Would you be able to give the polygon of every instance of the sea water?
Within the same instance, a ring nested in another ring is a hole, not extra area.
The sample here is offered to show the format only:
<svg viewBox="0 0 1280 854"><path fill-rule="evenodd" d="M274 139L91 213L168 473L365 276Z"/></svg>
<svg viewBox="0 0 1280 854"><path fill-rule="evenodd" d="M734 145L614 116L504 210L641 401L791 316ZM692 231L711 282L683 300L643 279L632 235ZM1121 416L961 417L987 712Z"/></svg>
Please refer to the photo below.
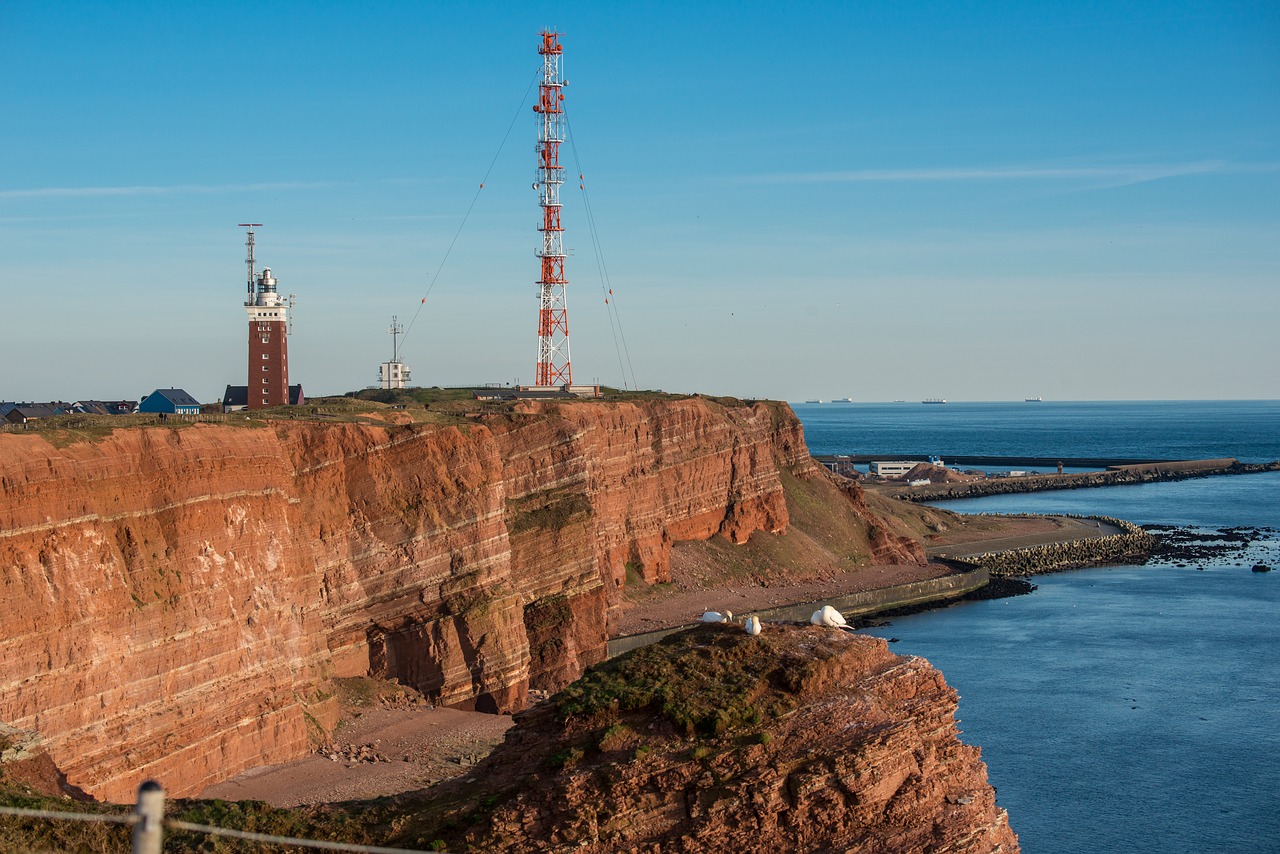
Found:
<svg viewBox="0 0 1280 854"><path fill-rule="evenodd" d="M892 649L933 661L961 695L959 714L964 741L980 745L999 799L1027 854L1090 852L1276 852L1280 841L1280 572L1251 573L1254 562L1280 568L1280 540L1274 533L1243 551L1208 559L1089 569L1037 577L1034 594L973 603L902 618L872 632L897 639ZM1188 403L797 405L814 453L876 452L1188 458L1232 456L1251 461L1280 459L1280 404L1273 402ZM1144 524L1169 524L1211 531L1236 526L1280 528L1280 472L1117 487L988 497L942 504L958 512L1065 512L1116 516Z"/></svg>
<svg viewBox="0 0 1280 854"><path fill-rule="evenodd" d="M807 443L812 454L915 454L1014 456L1200 459L1233 456L1247 463L1280 459L1280 401L1227 401L1065 402L1048 401L1036 403L1013 402L922 405L918 403L850 404L792 404L804 425Z"/></svg>

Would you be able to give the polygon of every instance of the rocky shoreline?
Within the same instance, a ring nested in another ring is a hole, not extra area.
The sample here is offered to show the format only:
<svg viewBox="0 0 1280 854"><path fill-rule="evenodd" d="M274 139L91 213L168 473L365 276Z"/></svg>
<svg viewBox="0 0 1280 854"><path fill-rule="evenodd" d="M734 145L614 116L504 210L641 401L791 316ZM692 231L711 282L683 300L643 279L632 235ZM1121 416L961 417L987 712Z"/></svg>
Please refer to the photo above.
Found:
<svg viewBox="0 0 1280 854"><path fill-rule="evenodd" d="M1186 567L1201 562L1214 560L1220 563L1232 559L1241 561L1243 565L1249 565L1249 552L1255 543L1275 540L1280 533L1278 528L1240 526L1217 529L1199 529L1168 525L1150 525L1145 528L1157 537L1159 543L1152 554L1152 558L1160 558L1180 567ZM1254 568L1266 565L1254 564ZM1265 568L1254 571L1269 571Z"/></svg>

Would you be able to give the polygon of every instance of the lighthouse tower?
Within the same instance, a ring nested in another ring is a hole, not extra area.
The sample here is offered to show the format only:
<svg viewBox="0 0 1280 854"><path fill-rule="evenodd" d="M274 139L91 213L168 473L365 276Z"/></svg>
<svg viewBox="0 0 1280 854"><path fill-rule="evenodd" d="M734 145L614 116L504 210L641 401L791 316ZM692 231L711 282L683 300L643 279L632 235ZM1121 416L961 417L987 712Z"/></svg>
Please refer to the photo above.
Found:
<svg viewBox="0 0 1280 854"><path fill-rule="evenodd" d="M255 238L254 227L262 224L240 224L247 229L247 260L248 272L247 295L245 306L248 318L248 375L246 405L251 410L274 406L284 406L290 403L287 348L288 320L288 304L277 292L277 281L270 269L265 267L255 276L254 244Z"/></svg>

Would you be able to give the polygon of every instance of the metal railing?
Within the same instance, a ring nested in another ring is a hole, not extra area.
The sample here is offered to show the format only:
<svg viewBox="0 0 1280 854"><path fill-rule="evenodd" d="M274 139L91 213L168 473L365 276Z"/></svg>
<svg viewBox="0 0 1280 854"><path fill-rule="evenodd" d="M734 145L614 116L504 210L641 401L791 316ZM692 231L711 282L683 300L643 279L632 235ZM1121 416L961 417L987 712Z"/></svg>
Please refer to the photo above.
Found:
<svg viewBox="0 0 1280 854"><path fill-rule="evenodd" d="M24 808L0 807L0 815L61 821L132 825L132 854L162 854L164 847L164 829L186 831L262 843L291 846L310 849L349 852L360 854L426 854L418 849L393 848L349 843L293 838L192 823L165 817L165 794L161 784L150 779L139 786L134 812L126 814L80 813Z"/></svg>

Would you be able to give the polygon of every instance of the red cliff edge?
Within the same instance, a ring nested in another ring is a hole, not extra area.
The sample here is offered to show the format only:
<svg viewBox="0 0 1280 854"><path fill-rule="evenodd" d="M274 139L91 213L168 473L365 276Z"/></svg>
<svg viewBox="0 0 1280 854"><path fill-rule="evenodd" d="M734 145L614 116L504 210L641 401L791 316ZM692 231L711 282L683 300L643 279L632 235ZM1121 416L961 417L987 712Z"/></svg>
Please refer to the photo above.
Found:
<svg viewBox="0 0 1280 854"><path fill-rule="evenodd" d="M754 533L782 534L789 524L781 474L815 477L799 423L784 404L733 405L690 399L611 403L532 403L450 424L367 425L280 421L264 426L205 425L120 429L101 439L56 445L42 434L0 436L0 722L37 735L68 783L104 800L130 801L140 780L159 777L174 797L194 794L247 768L302 756L336 724L331 678L368 674L409 683L439 703L499 712L523 709L529 687L558 690L603 656L629 571L651 583L668 580L673 543L719 536L741 544ZM870 553L882 560L921 559L919 545L882 526L871 526ZM866 512L856 487L848 496L857 512Z"/></svg>

